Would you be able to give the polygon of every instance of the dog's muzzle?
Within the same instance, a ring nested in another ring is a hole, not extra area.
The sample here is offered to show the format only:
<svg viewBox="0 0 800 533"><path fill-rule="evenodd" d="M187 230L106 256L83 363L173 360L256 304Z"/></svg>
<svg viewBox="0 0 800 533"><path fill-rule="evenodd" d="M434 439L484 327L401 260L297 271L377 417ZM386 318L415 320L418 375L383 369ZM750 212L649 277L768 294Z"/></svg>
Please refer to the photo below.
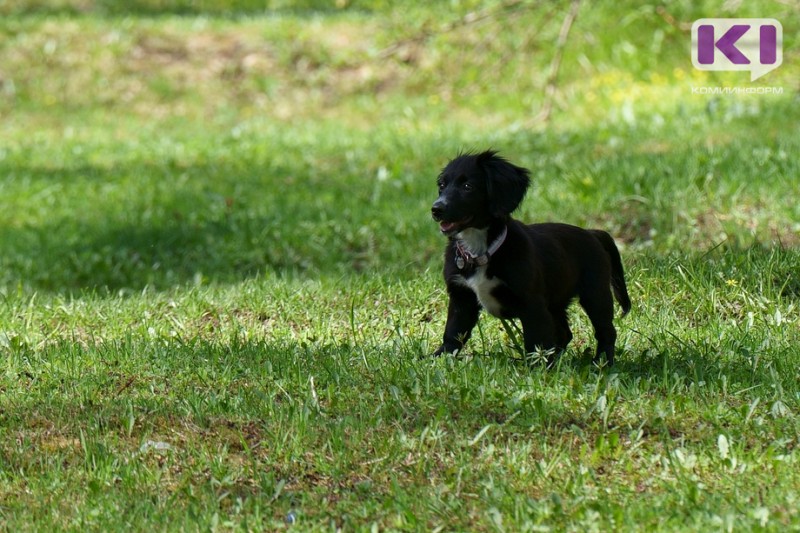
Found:
<svg viewBox="0 0 800 533"><path fill-rule="evenodd" d="M470 222L472 218L468 217L460 220L445 220L446 217L445 212L447 207L447 203L444 200L440 199L433 203L431 210L432 216L435 221L439 223L440 231L444 234L449 235L458 231L464 226Z"/></svg>
<svg viewBox="0 0 800 533"><path fill-rule="evenodd" d="M432 205L431 211L434 221L438 222L440 227L440 231L445 234L448 234L457 228L458 224L455 222L444 220L445 216L445 212L447 205L446 201L440 198Z"/></svg>
<svg viewBox="0 0 800 533"><path fill-rule="evenodd" d="M431 210L432 216L435 221L441 221L443 217L446 206L446 202L441 199L437 199L433 204Z"/></svg>

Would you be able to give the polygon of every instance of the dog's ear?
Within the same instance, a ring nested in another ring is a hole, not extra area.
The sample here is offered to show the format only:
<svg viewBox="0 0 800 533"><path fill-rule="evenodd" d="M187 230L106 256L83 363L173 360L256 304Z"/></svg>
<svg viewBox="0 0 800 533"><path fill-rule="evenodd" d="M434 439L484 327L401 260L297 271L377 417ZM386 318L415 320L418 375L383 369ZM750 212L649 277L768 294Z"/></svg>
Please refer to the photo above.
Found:
<svg viewBox="0 0 800 533"><path fill-rule="evenodd" d="M504 217L513 212L520 204L530 183L529 173L527 169L514 165L498 155L495 150L489 150L477 155L477 164L485 171L487 179L487 192L489 208L492 215L496 217Z"/></svg>

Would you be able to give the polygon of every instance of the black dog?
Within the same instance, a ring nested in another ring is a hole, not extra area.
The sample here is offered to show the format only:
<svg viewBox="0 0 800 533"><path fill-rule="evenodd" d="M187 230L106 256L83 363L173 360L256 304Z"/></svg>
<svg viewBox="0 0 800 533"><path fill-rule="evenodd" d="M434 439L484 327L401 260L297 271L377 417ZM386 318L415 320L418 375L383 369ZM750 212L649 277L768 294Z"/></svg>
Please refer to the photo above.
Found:
<svg viewBox="0 0 800 533"><path fill-rule="evenodd" d="M593 324L598 345L594 361L598 364L603 353L608 365L613 365L616 335L613 323L613 302L611 288L625 315L632 306L627 291L620 255L611 236L602 230L587 230L566 224L548 223L525 225L509 216L521 202L530 182L528 170L514 165L490 151L481 153L460 155L447 164L438 179L439 197L432 206L432 215L449 239L445 252L444 275L450 300L443 344L435 351L436 355L461 349L476 325L481 306L496 317L521 319L526 353L553 349L548 362L559 352L563 351L572 338L566 311L572 299L576 297Z"/></svg>

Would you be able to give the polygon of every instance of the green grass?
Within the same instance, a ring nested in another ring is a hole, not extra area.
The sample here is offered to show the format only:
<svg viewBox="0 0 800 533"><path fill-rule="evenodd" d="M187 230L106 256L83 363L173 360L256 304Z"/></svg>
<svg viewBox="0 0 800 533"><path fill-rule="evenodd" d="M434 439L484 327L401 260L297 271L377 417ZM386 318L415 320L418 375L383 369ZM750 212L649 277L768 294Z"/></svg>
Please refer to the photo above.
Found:
<svg viewBox="0 0 800 533"><path fill-rule="evenodd" d="M330 3L175 2L25 1L0 3L0 528L11 530L378 530L575 531L795 530L800 524L797 441L800 436L800 234L796 14L784 3L667 3L666 12L640 3L583 5L567 42L551 123L535 124L556 36L567 8L488 3ZM532 171L533 186L517 215L524 220L555 220L608 229L620 243L634 309L618 323L618 364L611 370L591 366L592 327L576 308L572 316L575 339L554 370L524 364L498 320L485 316L462 357L425 358L438 345L447 311L440 273L443 241L429 215L437 172L455 152L492 146ZM691 69L685 23L703 16L774 16L784 23L785 64L756 84L784 88L783 95L692 95L691 86L750 86L745 73L707 75Z"/></svg>

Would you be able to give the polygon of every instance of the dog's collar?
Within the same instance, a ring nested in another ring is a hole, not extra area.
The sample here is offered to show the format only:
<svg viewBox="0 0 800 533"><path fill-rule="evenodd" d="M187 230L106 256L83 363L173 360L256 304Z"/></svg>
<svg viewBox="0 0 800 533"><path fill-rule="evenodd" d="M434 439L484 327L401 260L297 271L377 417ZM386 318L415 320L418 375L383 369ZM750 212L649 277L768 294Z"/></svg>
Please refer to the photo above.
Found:
<svg viewBox="0 0 800 533"><path fill-rule="evenodd" d="M479 255L473 254L462 246L461 241L456 241L456 266L461 269L475 265L482 266L488 264L491 257L500 247L504 242L507 236L507 226L504 225L500 234L489 246L485 254Z"/></svg>

